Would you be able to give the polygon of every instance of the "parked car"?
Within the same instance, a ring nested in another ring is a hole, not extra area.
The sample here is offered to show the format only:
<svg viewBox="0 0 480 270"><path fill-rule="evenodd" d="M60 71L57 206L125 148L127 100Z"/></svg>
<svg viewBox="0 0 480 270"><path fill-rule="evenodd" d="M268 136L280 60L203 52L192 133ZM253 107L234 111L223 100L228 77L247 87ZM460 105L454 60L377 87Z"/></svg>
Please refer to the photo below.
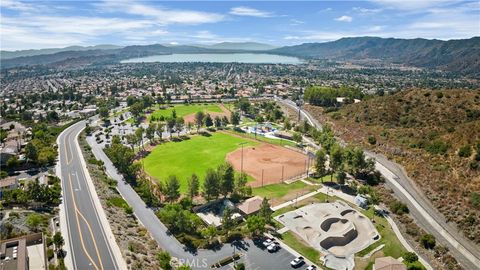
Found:
<svg viewBox="0 0 480 270"><path fill-rule="evenodd" d="M311 265L307 267L306 270L316 270L317 269L315 265Z"/></svg>
<svg viewBox="0 0 480 270"><path fill-rule="evenodd" d="M292 267L296 268L304 264L305 262L304 263L304 258L300 256L301 257L298 257L291 261L290 263Z"/></svg>
<svg viewBox="0 0 480 270"><path fill-rule="evenodd" d="M270 252L275 252L279 250L280 249L280 245L279 244L274 242L275 243L273 243L267 247L267 250Z"/></svg>
<svg viewBox="0 0 480 270"><path fill-rule="evenodd" d="M269 246L273 243L273 239L269 238L267 238L267 239L262 242L264 243L262 243L264 247L268 247Z"/></svg>

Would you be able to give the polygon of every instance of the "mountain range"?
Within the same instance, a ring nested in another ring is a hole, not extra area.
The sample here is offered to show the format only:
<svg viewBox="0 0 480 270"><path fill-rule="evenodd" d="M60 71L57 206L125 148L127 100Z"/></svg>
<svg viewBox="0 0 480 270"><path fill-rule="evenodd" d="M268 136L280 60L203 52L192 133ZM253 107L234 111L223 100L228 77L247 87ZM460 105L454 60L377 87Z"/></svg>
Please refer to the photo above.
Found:
<svg viewBox="0 0 480 270"><path fill-rule="evenodd" d="M416 67L479 75L480 66L480 37L474 37L469 39L453 40L405 39L370 37L356 37L354 38L343 38L335 41L320 43L305 43L298 45L280 47L276 48L271 45L252 42L226 42L210 45L137 45L123 47L112 45L102 45L87 47L76 46L57 49L31 50L10 52L4 51L0 52L2 68L6 68L29 65L50 65L63 62L67 59L89 64L108 63L113 63L130 58L162 54L185 53L240 53L244 52L257 53L266 53L292 56L304 59L326 59L338 61L371 60Z"/></svg>

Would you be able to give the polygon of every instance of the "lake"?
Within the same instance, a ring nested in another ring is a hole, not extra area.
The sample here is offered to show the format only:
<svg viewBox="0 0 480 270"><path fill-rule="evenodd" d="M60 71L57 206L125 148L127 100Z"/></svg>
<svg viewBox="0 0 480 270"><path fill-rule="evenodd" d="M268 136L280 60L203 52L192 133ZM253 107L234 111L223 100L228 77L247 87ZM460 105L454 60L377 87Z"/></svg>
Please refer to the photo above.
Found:
<svg viewBox="0 0 480 270"><path fill-rule="evenodd" d="M304 62L301 59L293 57L261 53L235 53L215 54L181 54L159 55L127 59L120 62L123 63L132 63L161 62L165 63L178 62L202 62L206 63L210 62L215 63L230 63L234 62L239 63L268 64L300 64Z"/></svg>

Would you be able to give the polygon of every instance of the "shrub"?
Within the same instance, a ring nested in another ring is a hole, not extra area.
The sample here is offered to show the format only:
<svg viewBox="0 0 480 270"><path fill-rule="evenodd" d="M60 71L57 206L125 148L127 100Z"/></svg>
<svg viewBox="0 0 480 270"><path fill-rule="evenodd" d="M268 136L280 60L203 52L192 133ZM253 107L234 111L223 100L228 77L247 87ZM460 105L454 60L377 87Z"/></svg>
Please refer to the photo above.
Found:
<svg viewBox="0 0 480 270"><path fill-rule="evenodd" d="M448 144L442 141L435 141L432 143L427 145L426 148L427 151L432 154L442 154L440 155L446 154L447 150L448 150L449 146Z"/></svg>
<svg viewBox="0 0 480 270"><path fill-rule="evenodd" d="M470 157L472 153L472 149L471 149L470 145L464 145L466 146L462 146L458 151L458 155L461 157L466 157L464 158Z"/></svg>
<svg viewBox="0 0 480 270"><path fill-rule="evenodd" d="M375 145L376 143L377 142L375 137L374 136L370 136L368 137L368 141L371 145Z"/></svg>
<svg viewBox="0 0 480 270"><path fill-rule="evenodd" d="M170 265L171 257L169 253L165 251L164 251L157 253L157 260L159 261L159 265L161 268L162 269L167 270L172 269L172 266Z"/></svg>
<svg viewBox="0 0 480 270"><path fill-rule="evenodd" d="M409 210L407 205L399 201L396 200L391 203L390 204L390 210L394 213L400 215L402 215L406 213L409 213Z"/></svg>
<svg viewBox="0 0 480 270"><path fill-rule="evenodd" d="M54 256L54 250L52 249L47 249L47 256L48 260L51 260Z"/></svg>
<svg viewBox="0 0 480 270"><path fill-rule="evenodd" d="M480 206L480 194L476 192L472 192L470 195L470 201L472 205L476 208L479 208Z"/></svg>
<svg viewBox="0 0 480 270"><path fill-rule="evenodd" d="M433 235L429 234L425 234L420 238L420 242L423 247L427 249L433 249L435 247L436 243L435 237Z"/></svg>
<svg viewBox="0 0 480 270"><path fill-rule="evenodd" d="M418 261L418 256L413 252L406 252L403 256L404 260L409 263L414 263L412 262Z"/></svg>

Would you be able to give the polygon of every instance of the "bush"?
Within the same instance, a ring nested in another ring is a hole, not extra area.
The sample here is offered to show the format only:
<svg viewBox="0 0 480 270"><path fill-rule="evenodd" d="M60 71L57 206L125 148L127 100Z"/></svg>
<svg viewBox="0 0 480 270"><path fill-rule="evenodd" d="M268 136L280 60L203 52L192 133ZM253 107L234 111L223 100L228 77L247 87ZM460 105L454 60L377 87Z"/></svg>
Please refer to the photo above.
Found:
<svg viewBox="0 0 480 270"><path fill-rule="evenodd" d="M425 234L420 238L420 242L423 247L427 249L433 249L435 247L436 243L435 237L433 235L429 234Z"/></svg>
<svg viewBox="0 0 480 270"><path fill-rule="evenodd" d="M472 153L472 149L471 149L470 145L465 145L467 146L462 146L458 151L458 155L461 157L466 157L464 158L470 157Z"/></svg>
<svg viewBox="0 0 480 270"><path fill-rule="evenodd" d="M448 149L449 149L449 145L446 143L442 141L436 141L432 143L427 145L425 150L432 154L437 154L441 155L446 154Z"/></svg>
<svg viewBox="0 0 480 270"><path fill-rule="evenodd" d="M159 261L159 265L161 268L162 269L167 270L172 269L172 266L170 265L171 257L169 253L165 251L164 251L157 253L157 260Z"/></svg>
<svg viewBox="0 0 480 270"><path fill-rule="evenodd" d="M392 212L398 215L402 215L406 213L409 213L409 210L407 205L399 201L396 200L391 203L390 203L389 207Z"/></svg>
<svg viewBox="0 0 480 270"><path fill-rule="evenodd" d="M413 252L406 252L403 256L404 260L409 263L414 263L412 262L418 261L418 256Z"/></svg>
<svg viewBox="0 0 480 270"><path fill-rule="evenodd" d="M54 256L54 250L52 249L47 249L47 256L48 260L51 260Z"/></svg>
<svg viewBox="0 0 480 270"><path fill-rule="evenodd" d="M371 145L375 145L376 143L377 142L375 137L374 136L370 136L368 137L368 141Z"/></svg>
<svg viewBox="0 0 480 270"><path fill-rule="evenodd" d="M472 192L470 195L470 201L472 205L476 208L479 208L480 206L480 194L476 192Z"/></svg>

